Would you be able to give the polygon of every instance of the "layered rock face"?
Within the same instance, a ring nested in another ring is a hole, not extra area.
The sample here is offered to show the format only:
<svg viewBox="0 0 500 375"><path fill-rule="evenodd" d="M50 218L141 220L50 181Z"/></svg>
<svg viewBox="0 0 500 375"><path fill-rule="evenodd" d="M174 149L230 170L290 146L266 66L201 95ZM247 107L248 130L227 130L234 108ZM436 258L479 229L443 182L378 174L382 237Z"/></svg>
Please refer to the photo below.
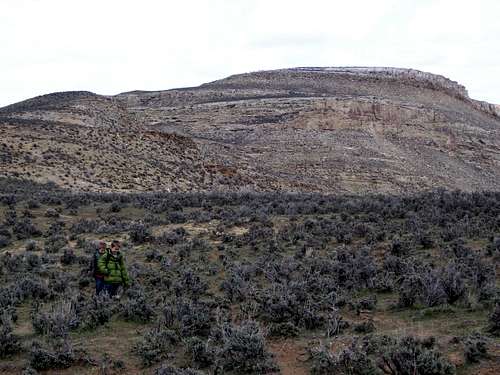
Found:
<svg viewBox="0 0 500 375"><path fill-rule="evenodd" d="M153 92L134 91L107 98L88 93L66 93L43 97L4 108L0 113L3 118L2 133L8 128L32 136L37 133L36 127L26 128L22 121L48 122L60 133L78 130L76 138L88 140L90 132L115 133L117 138L129 136L118 148L133 142L135 152L118 152L123 158L116 160L110 156L96 162L102 170L123 177L120 190L272 190L338 192L406 192L439 187L468 190L497 190L500 182L500 116L497 106L470 99L464 87L444 77L409 69L343 67L339 68L298 68L242 74L192 88ZM74 178L73 188L98 189L119 189L112 184L102 187L98 178L89 179ZM139 178L132 178L132 171L119 165L134 166L135 160L142 160ZM10 174L11 170L3 167L2 173ZM62 145L56 138L52 146ZM25 171L34 169L25 163Z"/></svg>
<svg viewBox="0 0 500 375"><path fill-rule="evenodd" d="M362 192L400 192L440 187L474 190L498 188L500 174L500 119L491 105L470 99L464 87L441 76L405 69L381 68L296 68L236 75L195 88L157 92L138 92L119 95L117 99L155 128L193 138L203 148L206 160L211 164L233 168L234 172L247 176L254 182L253 189L281 189L288 190Z"/></svg>

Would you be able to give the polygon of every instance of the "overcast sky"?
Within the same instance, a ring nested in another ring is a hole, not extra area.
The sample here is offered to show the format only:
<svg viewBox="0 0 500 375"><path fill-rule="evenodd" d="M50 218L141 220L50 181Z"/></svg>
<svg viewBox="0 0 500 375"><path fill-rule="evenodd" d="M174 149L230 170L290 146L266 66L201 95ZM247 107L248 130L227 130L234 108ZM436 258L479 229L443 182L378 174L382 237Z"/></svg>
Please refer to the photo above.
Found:
<svg viewBox="0 0 500 375"><path fill-rule="evenodd" d="M140 0L0 0L0 106L54 91L87 90L102 94L113 94L133 90L157 90L197 85L233 74L259 70L301 66L388 66L412 68L444 75L466 86L471 97L500 104L500 0L458 0L306 0L186 0L172 1Z"/></svg>

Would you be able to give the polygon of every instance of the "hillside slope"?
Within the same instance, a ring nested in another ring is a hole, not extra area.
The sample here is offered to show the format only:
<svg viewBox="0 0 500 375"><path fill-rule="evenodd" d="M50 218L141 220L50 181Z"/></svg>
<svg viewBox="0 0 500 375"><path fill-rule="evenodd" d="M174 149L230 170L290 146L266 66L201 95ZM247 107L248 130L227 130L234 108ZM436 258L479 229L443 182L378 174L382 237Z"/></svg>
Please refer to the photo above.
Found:
<svg viewBox="0 0 500 375"><path fill-rule="evenodd" d="M185 191L211 188L214 177L205 171L197 146L191 139L173 134L157 132L144 126L142 120L130 112L115 99L85 92L52 93L0 109L0 134L2 138L0 145L0 171L3 175L28 178L40 182L52 181L63 187L75 190L100 191L144 191L148 190Z"/></svg>
<svg viewBox="0 0 500 375"><path fill-rule="evenodd" d="M2 146L2 174L20 173L39 180L50 179L75 189L100 190L273 190L339 192L405 192L439 187L467 190L497 190L500 179L500 115L497 106L470 99L464 87L444 77L409 69L383 68L294 68L237 75L196 87L155 92L135 91L108 97L87 93L65 93L36 98L0 110L2 135L7 146ZM54 148L60 153L73 156L70 163L53 152L51 166L30 148L36 137L42 137L45 149ZM27 144L21 147L16 140L20 133ZM102 171L94 175L87 173L89 169Z"/></svg>

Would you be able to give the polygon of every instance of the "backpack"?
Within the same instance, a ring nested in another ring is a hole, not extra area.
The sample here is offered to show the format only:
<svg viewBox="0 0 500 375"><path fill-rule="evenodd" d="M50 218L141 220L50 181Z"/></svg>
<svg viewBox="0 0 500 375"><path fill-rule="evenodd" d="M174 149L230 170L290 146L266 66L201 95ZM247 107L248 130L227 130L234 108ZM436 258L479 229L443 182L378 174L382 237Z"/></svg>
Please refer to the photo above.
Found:
<svg viewBox="0 0 500 375"><path fill-rule="evenodd" d="M92 259L91 270L93 275L100 274L98 266L98 261L100 256L102 256L106 257L106 268L108 267L109 259L108 255L110 254L106 251L104 254L100 255L98 250L96 250Z"/></svg>

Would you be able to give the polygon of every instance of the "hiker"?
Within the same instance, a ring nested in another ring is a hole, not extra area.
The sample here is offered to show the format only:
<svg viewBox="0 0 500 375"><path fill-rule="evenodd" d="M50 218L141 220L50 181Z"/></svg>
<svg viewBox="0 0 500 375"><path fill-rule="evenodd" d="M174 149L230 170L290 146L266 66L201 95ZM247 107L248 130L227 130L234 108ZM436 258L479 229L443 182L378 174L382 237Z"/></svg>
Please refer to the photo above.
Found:
<svg viewBox="0 0 500 375"><path fill-rule="evenodd" d="M104 290L112 297L116 296L120 286L127 287L130 285L130 280L126 268L123 255L120 251L120 242L116 240L113 240L109 251L99 258L98 267L100 273L104 274Z"/></svg>
<svg viewBox="0 0 500 375"><path fill-rule="evenodd" d="M97 249L94 254L92 266L94 279L96 284L96 295L100 294L104 288L104 274L99 271L98 262L101 257L106 254L107 249L106 248L106 243L103 241L99 241Z"/></svg>

